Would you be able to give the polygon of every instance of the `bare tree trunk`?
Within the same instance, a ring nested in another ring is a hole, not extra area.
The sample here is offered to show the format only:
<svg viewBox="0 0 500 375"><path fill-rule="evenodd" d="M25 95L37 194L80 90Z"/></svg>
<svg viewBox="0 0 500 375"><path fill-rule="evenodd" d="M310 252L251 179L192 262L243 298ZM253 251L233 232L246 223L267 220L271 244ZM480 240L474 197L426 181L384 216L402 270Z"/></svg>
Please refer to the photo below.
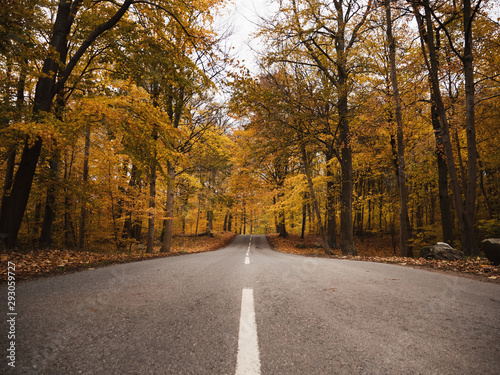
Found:
<svg viewBox="0 0 500 375"><path fill-rule="evenodd" d="M340 244L343 255L357 255L357 251L354 244L352 207L353 205L353 174L352 161L351 138L348 116L349 115L348 102L348 84L347 59L345 47L344 24L339 29L340 35L336 38L337 61L338 85L338 98L337 107L339 118L339 131L341 147L340 163L342 180L341 185L341 209L340 220L341 242ZM343 13L339 13L340 18L338 22L343 22Z"/></svg>
<svg viewBox="0 0 500 375"><path fill-rule="evenodd" d="M327 236L328 242L330 247L337 247L336 230L336 221L335 192L335 188L334 175L330 163L332 159L332 156L328 154L325 154L326 159L327 171L327 192L326 190L327 198L326 202L327 220L326 218L327 226Z"/></svg>
<svg viewBox="0 0 500 375"><path fill-rule="evenodd" d="M195 231L195 235L199 234L198 233L199 223L200 212L201 208L201 200L199 194L198 196L198 204L197 215Z"/></svg>
<svg viewBox="0 0 500 375"><path fill-rule="evenodd" d="M396 47L392 31L392 20L390 2L389 0L385 0L386 16L386 20L387 26L386 30L389 47L389 56L392 88L395 105L397 128L397 142L398 164L398 177L400 197L400 253L402 257L412 256L411 249L408 245L408 241L411 233L408 214L408 195L406 185L405 160L404 153L404 140L402 114L400 97L397 78L396 63Z"/></svg>
<svg viewBox="0 0 500 375"><path fill-rule="evenodd" d="M225 232L227 231L227 227L229 215L229 211L227 211L224 217L223 230Z"/></svg>
<svg viewBox="0 0 500 375"><path fill-rule="evenodd" d="M175 173L175 169L172 163L169 160L167 163L167 173L168 179L167 190L166 217L164 223L164 235L163 235L161 252L165 252L167 253L171 251L173 236L173 226L174 212L175 198L174 191Z"/></svg>
<svg viewBox="0 0 500 375"><path fill-rule="evenodd" d="M278 214L277 230L279 234L279 237L286 238L288 235L286 228L286 219L285 212L284 208L280 208ZM278 202L284 195L284 194L280 192L278 194Z"/></svg>
<svg viewBox="0 0 500 375"><path fill-rule="evenodd" d="M301 240L305 239L305 232L307 221L307 205L303 197L302 208L302 221L301 234L300 238Z"/></svg>
<svg viewBox="0 0 500 375"><path fill-rule="evenodd" d="M479 171L480 179L480 186L481 192L485 201L486 209L487 207L488 215L490 220L493 219L494 213L492 205L490 200L487 194L486 189L484 183L484 176L487 172L484 170L480 159L478 157L478 165L480 168L480 173Z"/></svg>
<svg viewBox="0 0 500 375"><path fill-rule="evenodd" d="M470 0L464 0L463 4L464 8L464 56L462 60L465 77L465 87L466 127L467 151L467 182L465 200L464 225L466 231L463 246L466 254L475 256L479 254L479 249L477 245L474 232L475 216L475 209L478 167L477 166L478 154L476 141L475 118L475 93L474 80L473 57L472 25L473 17Z"/></svg>
<svg viewBox="0 0 500 375"><path fill-rule="evenodd" d="M450 180L456 211L461 233L463 250L467 255L476 254L478 250L475 241L473 212L475 212L475 187L476 183L471 181L470 188L471 197L466 197L466 204L469 208L465 210L461 195L459 181L455 163L446 113L439 86L438 69L438 61L434 39L434 28L432 22L432 17L430 9L429 0L423 0L425 12L425 25L419 12L416 4L412 4L419 27L423 50L430 76L433 89L436 94L436 108L440 118L442 135ZM475 131L468 129L468 138L474 138L474 145L470 145L471 149L475 148ZM477 168L471 164L472 172L469 171L471 179L473 172L475 177L477 173ZM425 45L427 43L428 51L428 58L426 52ZM473 156L474 163L476 162L477 154Z"/></svg>
<svg viewBox="0 0 500 375"><path fill-rule="evenodd" d="M305 146L306 145L301 141L301 149L303 162L309 189L309 192L314 210L318 221L320 233L322 239L324 250L327 255L331 255L332 253L330 248L325 230L322 223L321 213L319 207L313 185L312 181L307 152Z"/></svg>
<svg viewBox="0 0 500 375"><path fill-rule="evenodd" d="M76 244L76 232L73 224L71 212L72 206L71 198L67 188L65 186L64 191L64 230L65 246L68 248L74 248ZM69 162L68 163L67 156L65 162L64 176L63 180L68 181L71 179L73 162L74 160L74 150L73 148Z"/></svg>
<svg viewBox="0 0 500 375"><path fill-rule="evenodd" d="M347 96L342 94L339 105L340 125L341 153L340 161L342 178L341 195L341 212L340 216L341 236L341 249L343 255L357 255L357 251L354 244L352 213L353 199L353 179L351 142L350 137L349 125L347 119Z"/></svg>
<svg viewBox="0 0 500 375"><path fill-rule="evenodd" d="M246 232L246 203L243 203L242 221L243 223L243 233L245 236Z"/></svg>
<svg viewBox="0 0 500 375"><path fill-rule="evenodd" d="M431 86L431 97L432 101L431 110L432 123L436 140L436 154L438 170L438 181L439 201L441 216L441 220L443 241L453 246L453 225L448 188L448 169L447 167L441 128L439 117L435 104L436 100L434 91Z"/></svg>
<svg viewBox="0 0 500 375"><path fill-rule="evenodd" d="M156 194L156 179L157 175L156 170L156 161L154 161L151 168L149 198L148 228L148 232L146 252L149 253L154 253L155 231L155 216Z"/></svg>
<svg viewBox="0 0 500 375"><path fill-rule="evenodd" d="M84 160L83 163L83 172L82 181L84 187L87 185L89 170L90 141L90 125L85 130ZM81 207L80 226L79 231L78 248L83 249L85 241L86 229L86 218L87 216L86 199L83 199Z"/></svg>
<svg viewBox="0 0 500 375"><path fill-rule="evenodd" d="M207 220L206 233L207 235L211 235L213 230L213 219L214 215L213 210L209 209L211 210L207 210Z"/></svg>

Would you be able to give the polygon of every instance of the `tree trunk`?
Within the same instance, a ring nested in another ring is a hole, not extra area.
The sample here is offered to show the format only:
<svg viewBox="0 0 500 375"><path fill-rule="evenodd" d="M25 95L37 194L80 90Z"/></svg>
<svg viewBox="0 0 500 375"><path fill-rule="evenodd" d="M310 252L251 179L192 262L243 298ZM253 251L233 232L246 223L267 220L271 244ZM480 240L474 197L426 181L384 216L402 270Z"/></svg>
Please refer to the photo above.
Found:
<svg viewBox="0 0 500 375"><path fill-rule="evenodd" d="M154 253L155 233L155 216L156 194L156 179L157 175L156 168L156 161L154 161L151 168L149 198L149 202L148 225L148 232L146 252L149 253Z"/></svg>
<svg viewBox="0 0 500 375"><path fill-rule="evenodd" d="M476 141L475 118L475 94L474 81L473 58L472 23L473 17L470 0L464 0L464 32L465 36L464 41L464 56L462 60L465 78L466 135L467 143L467 182L465 199L464 222L465 230L463 247L466 254L476 256L480 253L477 245L474 232L477 179L478 170L477 163L478 154Z"/></svg>
<svg viewBox="0 0 500 375"><path fill-rule="evenodd" d="M164 235L163 235L161 252L165 252L167 253L171 251L173 236L173 225L174 213L175 197L174 193L175 173L175 169L172 163L169 160L167 163L167 174L168 178L167 191L166 213L166 217L164 221Z"/></svg>
<svg viewBox="0 0 500 375"><path fill-rule="evenodd" d="M302 209L302 219L301 234L300 239L303 240L305 239L305 232L307 221L307 205L305 201L305 199L303 196Z"/></svg>
<svg viewBox="0 0 500 375"><path fill-rule="evenodd" d="M200 212L201 208L201 200L199 194L198 196L198 205L197 214L195 230L195 235L199 234L198 233L199 223Z"/></svg>
<svg viewBox="0 0 500 375"><path fill-rule="evenodd" d="M328 154L325 154L326 159L327 173L327 185L326 190L327 198L326 202L327 220L327 239L330 247L337 247L336 230L336 224L335 187L334 174L331 167L332 155Z"/></svg>
<svg viewBox="0 0 500 375"><path fill-rule="evenodd" d="M348 91L348 84L347 59L345 47L344 22L342 9L338 9L339 13L339 33L336 39L337 63L337 72L338 76L337 80L338 98L337 107L339 119L339 132L341 148L340 162L341 170L341 209L340 220L341 242L340 244L343 255L358 255L354 244L352 207L353 205L353 176L352 161L351 138L349 126Z"/></svg>
<svg viewBox="0 0 500 375"><path fill-rule="evenodd" d="M224 218L223 229L224 232L228 231L227 230L228 225L229 211L227 211Z"/></svg>
<svg viewBox="0 0 500 375"><path fill-rule="evenodd" d="M303 162L309 189L309 192L314 210L317 218L321 237L322 239L324 250L327 255L332 255L325 230L322 223L321 213L319 207L313 185L311 175L309 164L308 156L306 151L305 144L301 141L301 149Z"/></svg>
<svg viewBox="0 0 500 375"><path fill-rule="evenodd" d="M422 44L422 51L426 52L424 44L427 44L428 50L428 60L425 53L426 62L430 75L433 90L436 94L436 109L439 115L441 126L442 136L445 152L450 180L456 211L461 233L463 250L468 255L473 254L476 250L473 223L473 217L467 216L464 207L461 195L459 182L452 147L446 112L439 87L438 68L438 59L434 39L434 28L432 22L432 16L430 10L429 0L423 0L425 12L425 26L417 7L414 3L413 6L414 12L418 22ZM472 207L473 213L476 207Z"/></svg>
<svg viewBox="0 0 500 375"><path fill-rule="evenodd" d="M395 107L397 127L397 143L398 165L398 177L400 197L400 253L402 257L412 256L411 251L408 245L408 241L410 236L410 230L408 212L408 195L406 185L405 163L404 150L404 140L402 114L400 97L397 78L396 63L396 47L392 31L392 20L390 2L389 0L385 0L386 16L387 29L386 29L389 48L390 72Z"/></svg>
<svg viewBox="0 0 500 375"><path fill-rule="evenodd" d="M71 211L72 209L72 202L70 194L66 186L64 189L64 240L66 248L74 248L76 244L76 232L73 224ZM68 185L71 178L72 172L72 168L74 160L74 150L72 150L70 160L65 160L64 178L63 179Z"/></svg>
<svg viewBox="0 0 500 375"><path fill-rule="evenodd" d="M448 189L448 170L446 162L446 159L439 116L435 104L436 100L434 91L431 86L431 102L432 100L431 111L432 123L436 141L436 154L438 170L438 183L439 201L441 216L442 233L443 241L453 247L453 224Z"/></svg>
<svg viewBox="0 0 500 375"><path fill-rule="evenodd" d="M244 202L243 207L242 217L243 227L243 235L246 235L246 205Z"/></svg>
<svg viewBox="0 0 500 375"><path fill-rule="evenodd" d="M341 194L341 212L340 216L341 236L341 249L343 255L358 255L354 243L352 215L353 197L353 181L352 156L349 126L347 118L348 109L347 100L347 95L341 94L338 105L340 120L339 129L340 127L341 153L340 163L342 179ZM341 85L343 91L345 88L346 82Z"/></svg>
<svg viewBox="0 0 500 375"><path fill-rule="evenodd" d="M90 141L90 125L85 130L84 160L83 163L82 181L84 188L87 186L89 170ZM81 250L84 248L86 232L86 228L87 208L86 209L87 199L83 198L81 205L81 210L80 223L78 244L78 248Z"/></svg>
<svg viewBox="0 0 500 375"><path fill-rule="evenodd" d="M56 216L56 193L60 184L58 180L59 179L58 172L59 174L60 156L59 151L56 151L49 163L49 173L46 202L45 205L44 216L42 224L42 229L39 243L41 248L50 248L52 241L53 223Z"/></svg>
<svg viewBox="0 0 500 375"><path fill-rule="evenodd" d="M214 215L213 210L209 209L211 210L207 210L207 219L206 234L211 235L213 231L213 219Z"/></svg>
<svg viewBox="0 0 500 375"><path fill-rule="evenodd" d="M277 230L279 234L279 237L286 238L288 234L286 228L286 219L285 212L284 208L280 208L278 214ZM279 194L278 192L278 200L279 202L284 195L284 194L280 192Z"/></svg>

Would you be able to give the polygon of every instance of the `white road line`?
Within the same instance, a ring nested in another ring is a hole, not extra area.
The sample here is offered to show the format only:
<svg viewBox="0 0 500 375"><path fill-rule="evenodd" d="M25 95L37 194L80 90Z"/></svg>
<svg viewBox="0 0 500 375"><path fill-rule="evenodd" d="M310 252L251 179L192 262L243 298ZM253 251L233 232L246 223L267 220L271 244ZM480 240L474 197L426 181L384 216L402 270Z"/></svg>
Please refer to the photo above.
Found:
<svg viewBox="0 0 500 375"><path fill-rule="evenodd" d="M249 256L246 256L245 259L245 264L250 264L250 261Z"/></svg>
<svg viewBox="0 0 500 375"><path fill-rule="evenodd" d="M256 375L260 374L260 364L257 331L254 306L253 289L243 289L242 294L242 300L239 333L236 375Z"/></svg>

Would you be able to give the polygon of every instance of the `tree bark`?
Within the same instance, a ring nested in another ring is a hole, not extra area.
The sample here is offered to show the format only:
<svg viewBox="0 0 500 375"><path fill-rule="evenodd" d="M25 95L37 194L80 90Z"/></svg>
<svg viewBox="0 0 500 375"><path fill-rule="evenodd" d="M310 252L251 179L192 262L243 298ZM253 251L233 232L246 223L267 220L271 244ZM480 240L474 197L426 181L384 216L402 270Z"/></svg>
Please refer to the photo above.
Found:
<svg viewBox="0 0 500 375"><path fill-rule="evenodd" d="M307 221L307 205L303 196L302 209L302 219L301 234L300 239L303 240L305 239L305 233Z"/></svg>
<svg viewBox="0 0 500 375"><path fill-rule="evenodd" d="M331 167L330 163L332 159L332 155L328 154L325 154L326 158L327 174L327 185L326 190L327 198L326 202L327 218L327 236L328 242L330 247L337 247L336 228L336 216L335 187L334 174Z"/></svg>
<svg viewBox="0 0 500 375"><path fill-rule="evenodd" d="M473 250L471 243L475 243L473 223L470 219L466 217L460 189L460 184L458 178L451 140L446 112L439 86L438 69L438 59L434 39L434 28L432 22L432 16L430 10L429 0L423 0L425 15L423 21L416 4L412 4L419 27L423 50L430 76L432 87L435 93L436 109L440 119L443 144L444 145L450 183L452 189L456 212L460 228L463 248L465 253L471 255ZM428 48L428 58L426 52L425 43Z"/></svg>
<svg viewBox="0 0 500 375"><path fill-rule="evenodd" d="M352 213L353 199L353 180L352 155L349 125L347 118L348 110L347 93L340 93L338 107L340 120L339 129L340 127L341 155L340 162L342 179L341 186L341 212L340 217L341 245L342 255L358 255L354 243ZM340 91L343 92L345 89L346 82L344 81L341 85ZM343 81L341 78L339 81Z"/></svg>
<svg viewBox="0 0 500 375"><path fill-rule="evenodd" d="M161 252L165 252L167 253L171 251L173 236L173 224L174 212L175 198L174 191L175 173L175 169L172 163L169 160L167 163L167 174L168 178L167 189L166 216L164 223L164 235L162 241L162 245Z"/></svg>
<svg viewBox="0 0 500 375"><path fill-rule="evenodd" d="M472 12L470 0L464 0L463 4L464 22L464 55L462 60L465 78L466 137L467 141L467 182L465 199L464 222L465 232L463 242L464 251L468 255L478 256L479 250L476 242L474 230L475 218L475 210L478 168L477 163L478 156L476 140L475 119L475 92L474 81L473 58L472 23L474 16Z"/></svg>
<svg viewBox="0 0 500 375"><path fill-rule="evenodd" d="M339 118L339 132L341 148L341 153L340 162L342 179L341 186L341 207L340 222L341 240L340 247L343 255L358 255L354 243L352 214L353 196L353 177L352 160L351 137L349 125L348 91L348 81L347 56L345 42L345 32L344 15L341 2L337 7L338 17L338 32L335 45L337 54L337 79L338 99L337 106Z"/></svg>
<svg viewBox="0 0 500 375"><path fill-rule="evenodd" d="M324 249L327 255L332 255L325 230L322 223L321 213L313 186L307 153L304 142L301 142L301 150L304 167L308 184L309 192L314 210L317 218Z"/></svg>
<svg viewBox="0 0 500 375"><path fill-rule="evenodd" d="M149 202L148 225L148 232L146 252L149 253L154 253L155 233L155 217L156 195L156 179L157 175L156 168L157 170L156 164L156 160L152 163L150 179L149 187L150 185L149 194Z"/></svg>
<svg viewBox="0 0 500 375"><path fill-rule="evenodd" d="M279 232L279 237L286 238L288 234L286 228L286 219L285 212L284 208L279 208L278 217L277 228L278 234ZM278 193L278 202L284 195L282 192Z"/></svg>
<svg viewBox="0 0 500 375"><path fill-rule="evenodd" d="M406 185L405 159L403 126L401 102L397 78L396 61L396 47L392 30L392 20L391 9L389 0L385 0L386 18L387 27L386 30L389 47L390 72L393 96L395 104L395 108L397 128L397 143L398 165L398 175L400 202L400 256L405 257L412 256L411 248L409 247L408 242L411 233L408 214L408 195Z"/></svg>
<svg viewBox="0 0 500 375"><path fill-rule="evenodd" d="M76 232L73 224L71 211L72 207L72 201L67 186L64 189L64 241L66 248L74 248L76 244ZM71 153L70 160L65 159L65 164L63 181L67 182L71 179L73 162L74 160L74 149Z"/></svg>
<svg viewBox="0 0 500 375"><path fill-rule="evenodd" d="M87 186L89 170L90 141L90 125L85 130L84 158L83 164L82 179L83 186L85 187ZM78 247L81 251L84 248L86 232L86 220L87 216L86 199L84 198L81 204L81 210L80 223L78 243Z"/></svg>
<svg viewBox="0 0 500 375"><path fill-rule="evenodd" d="M209 209L211 210L207 210L207 220L206 233L207 235L211 235L213 230L213 219L214 215L213 210Z"/></svg>
<svg viewBox="0 0 500 375"><path fill-rule="evenodd" d="M41 248L50 248L52 241L53 223L56 216L56 193L59 185L58 181L59 175L60 155L57 150L49 162L49 174L46 200L42 225L42 229L39 243Z"/></svg>
<svg viewBox="0 0 500 375"><path fill-rule="evenodd" d="M438 183L439 201L441 216L442 235L443 241L453 247L453 224L448 189L448 170L447 166L440 122L436 107L434 103L436 102L435 94L431 86L431 102L432 100L431 111L432 123L436 141L436 153L438 172Z"/></svg>

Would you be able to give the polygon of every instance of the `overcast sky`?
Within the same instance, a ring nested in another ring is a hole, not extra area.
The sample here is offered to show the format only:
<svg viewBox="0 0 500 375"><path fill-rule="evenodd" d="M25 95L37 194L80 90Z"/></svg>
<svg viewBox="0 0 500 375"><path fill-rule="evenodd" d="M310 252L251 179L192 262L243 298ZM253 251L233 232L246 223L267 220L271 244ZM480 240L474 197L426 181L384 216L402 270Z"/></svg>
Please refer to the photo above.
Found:
<svg viewBox="0 0 500 375"><path fill-rule="evenodd" d="M256 24L258 24L260 17L265 17L271 15L269 0L234 0L234 4L227 7L226 14L223 18L222 22L226 25L231 25L233 29L233 34L227 43L235 48L231 51L240 61L245 59L245 65L254 72L257 70L255 54L252 49L258 50L262 47L258 40L253 40L251 34L255 32L257 28Z"/></svg>

